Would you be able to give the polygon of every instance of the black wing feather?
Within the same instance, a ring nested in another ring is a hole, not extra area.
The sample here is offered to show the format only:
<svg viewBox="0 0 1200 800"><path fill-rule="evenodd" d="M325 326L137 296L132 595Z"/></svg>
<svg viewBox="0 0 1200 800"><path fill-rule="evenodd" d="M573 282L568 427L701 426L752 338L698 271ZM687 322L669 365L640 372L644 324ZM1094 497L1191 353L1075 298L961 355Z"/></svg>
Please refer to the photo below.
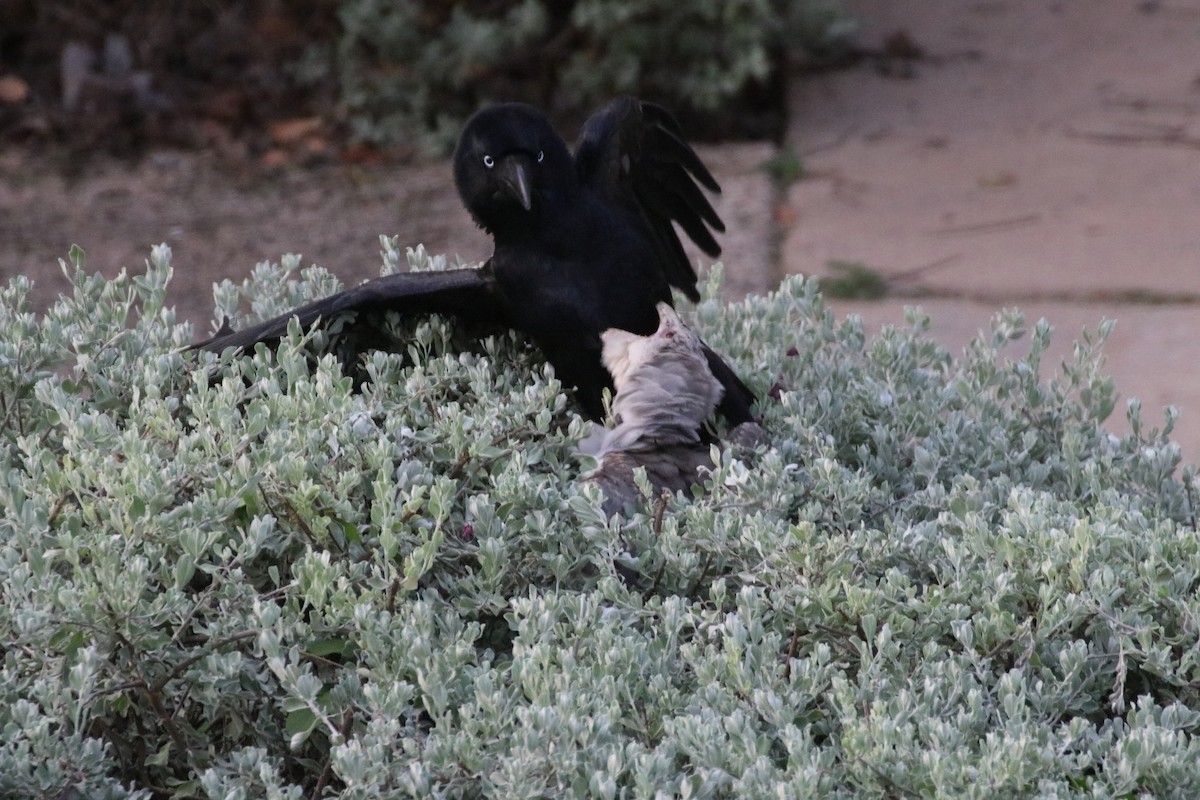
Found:
<svg viewBox="0 0 1200 800"><path fill-rule="evenodd" d="M724 227L701 193L691 181L677 175L670 178L660 178L653 182L661 191L653 192L644 192L646 209L655 217L676 221L692 241L710 256L717 256L722 250L708 228L723 232Z"/></svg>
<svg viewBox="0 0 1200 800"><path fill-rule="evenodd" d="M486 264L481 269L463 269L401 273L370 280L356 287L326 297L253 326L237 331L230 330L227 324L211 339L195 344L191 348L220 352L232 347L244 351L261 342L273 342L283 337L293 316L305 330L318 322L346 312L379 310L456 315L481 323L508 326L496 293L496 285Z"/></svg>
<svg viewBox="0 0 1200 800"><path fill-rule="evenodd" d="M712 192L720 193L720 186L691 147L686 141L682 131L674 117L663 107L653 103L642 101L641 106L642 117L648 126L648 130L654 138L655 147L663 153L662 157L678 162L696 179Z"/></svg>
<svg viewBox="0 0 1200 800"><path fill-rule="evenodd" d="M587 120L576 143L575 156L579 181L645 220L660 265L669 283L693 300L699 300L696 273L685 253L672 223L677 223L687 236L712 257L721 253L712 231L724 231L723 223L697 184L713 192L720 192L719 185L686 141L675 119L662 107L624 95L604 105Z"/></svg>

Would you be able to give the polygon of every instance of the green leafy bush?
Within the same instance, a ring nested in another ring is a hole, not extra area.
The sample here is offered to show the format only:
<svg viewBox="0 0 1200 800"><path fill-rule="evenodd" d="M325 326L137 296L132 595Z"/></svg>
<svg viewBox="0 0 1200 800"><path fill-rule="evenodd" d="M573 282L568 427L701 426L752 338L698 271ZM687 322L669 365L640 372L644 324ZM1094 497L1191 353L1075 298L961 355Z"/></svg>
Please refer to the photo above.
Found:
<svg viewBox="0 0 1200 800"><path fill-rule="evenodd" d="M76 289L42 317L29 312L22 277L0 293L0 731L0 797L376 798L381 797L1192 797L1200 785L1199 539L1194 518L1195 477L1164 429L1146 429L1132 403L1133 434L1115 437L1100 426L1114 404L1114 388L1097 367L1098 337L1086 337L1051 381L1038 378L1050 327L1034 325L1027 357L1007 360L997 351L1026 330L1019 314L1008 311L957 360L929 339L922 315L868 340L858 319L834 320L811 281L788 279L776 293L726 308L710 297L690 313L698 329L758 389L771 445L748 464L722 455L703 498L648 499L640 514L605 519L573 448L586 431L556 382L516 337L492 338L463 349L444 320L387 321L403 352L366 354L360 388L322 347L337 334L291 335L276 351L223 361L182 351L194 336L164 304L170 250L156 248L147 275L106 281L71 268ZM281 288L292 260L217 291L222 310L247 295L264 314L332 286L317 269ZM419 251L409 256L420 267L440 266Z"/></svg>
<svg viewBox="0 0 1200 800"><path fill-rule="evenodd" d="M335 53L312 51L306 71L315 75L335 73L353 131L360 138L379 143L413 145L427 151L447 151L468 115L486 101L527 100L578 118L616 93L633 93L667 103L677 111L719 109L753 84L764 84L778 71L785 49L817 48L848 34L850 22L830 0L707 0L685 4L669 0L573 0L565 3L542 0L508 0L486 3L445 3L438 0L398 3L387 0L343 0L338 10L343 32Z"/></svg>

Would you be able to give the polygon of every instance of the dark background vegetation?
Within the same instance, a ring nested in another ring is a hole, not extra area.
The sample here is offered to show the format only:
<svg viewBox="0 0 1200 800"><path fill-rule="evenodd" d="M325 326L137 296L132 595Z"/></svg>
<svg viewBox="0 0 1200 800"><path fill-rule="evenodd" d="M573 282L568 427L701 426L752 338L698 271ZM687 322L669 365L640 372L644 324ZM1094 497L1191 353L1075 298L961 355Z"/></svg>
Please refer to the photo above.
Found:
<svg viewBox="0 0 1200 800"><path fill-rule="evenodd" d="M671 106L691 130L710 139L777 137L782 129L781 77L787 60L824 59L837 52L847 30L845 18L830 2L700 2L593 0L469 0L465 2L366 0L244 0L227 4L198 0L0 0L0 137L40 145L66 145L70 151L137 155L147 146L214 147L232 155L261 156L278 148L277 160L390 158L444 152L466 116L487 100L522 99L546 107L561 125L571 126L611 94L631 91Z"/></svg>

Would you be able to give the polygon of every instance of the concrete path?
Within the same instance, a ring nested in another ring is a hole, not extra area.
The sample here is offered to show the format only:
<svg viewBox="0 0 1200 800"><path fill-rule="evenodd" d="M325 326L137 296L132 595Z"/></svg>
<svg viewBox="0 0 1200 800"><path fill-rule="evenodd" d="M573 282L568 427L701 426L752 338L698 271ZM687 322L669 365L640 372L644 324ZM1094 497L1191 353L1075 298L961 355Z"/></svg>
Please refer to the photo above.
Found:
<svg viewBox="0 0 1200 800"><path fill-rule="evenodd" d="M832 260L859 264L886 278L899 300L834 302L840 313L860 313L871 327L902 322L905 304L920 304L933 316L933 334L954 350L963 347L1001 306L1020 306L1031 323L1043 316L1056 326L1056 351L1065 357L1083 325L1094 329L1103 317L1119 321L1107 348L1108 366L1123 397L1140 397L1145 421L1161 425L1163 405L1174 404L1182 410L1176 436L1189 460L1200 459L1200 91L1200 0L1137 2L1130 0L854 0L847 4L863 19L862 42L877 47L901 31L924 55L910 63L865 63L854 69L792 82L788 145L803 157L805 179L794 184L777 216L785 221L780 268L786 273L829 274ZM1121 402L1110 427L1125 429Z"/></svg>

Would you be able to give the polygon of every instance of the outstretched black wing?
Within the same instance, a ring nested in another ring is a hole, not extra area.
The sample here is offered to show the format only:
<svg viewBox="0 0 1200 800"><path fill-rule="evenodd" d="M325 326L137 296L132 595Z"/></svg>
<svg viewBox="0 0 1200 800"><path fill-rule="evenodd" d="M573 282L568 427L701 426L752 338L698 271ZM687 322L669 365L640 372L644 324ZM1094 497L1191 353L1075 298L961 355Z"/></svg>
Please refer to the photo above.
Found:
<svg viewBox="0 0 1200 800"><path fill-rule="evenodd" d="M697 276L684 251L671 222L677 223L690 239L711 257L721 253L711 231L724 232L724 225L699 186L719 194L720 187L684 138L676 120L663 107L625 95L605 104L587 120L576 143L575 158L579 181L645 219L655 250L668 282L694 301L698 301Z"/></svg>
<svg viewBox="0 0 1200 800"><path fill-rule="evenodd" d="M510 326L496 292L496 284L486 264L481 269L463 269L401 273L370 280L358 286L316 301L253 326L237 331L223 329L210 339L193 345L194 349L222 352L228 348L249 349L259 342L274 342L285 335L291 318L296 317L303 328L307 329L317 322L345 312L382 310L453 315L486 325Z"/></svg>

